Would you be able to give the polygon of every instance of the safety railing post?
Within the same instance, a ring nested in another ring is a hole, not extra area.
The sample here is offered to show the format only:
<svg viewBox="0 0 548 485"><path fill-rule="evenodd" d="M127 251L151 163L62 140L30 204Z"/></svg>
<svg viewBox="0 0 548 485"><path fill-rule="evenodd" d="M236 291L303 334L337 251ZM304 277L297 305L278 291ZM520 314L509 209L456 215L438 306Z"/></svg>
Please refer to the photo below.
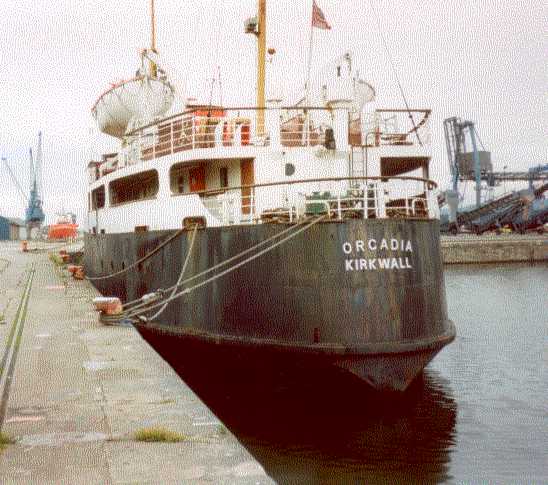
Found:
<svg viewBox="0 0 548 485"><path fill-rule="evenodd" d="M195 115L193 116L192 117L191 131L192 135L192 149L195 149L196 135L196 128L195 119L196 119Z"/></svg>
<svg viewBox="0 0 548 485"><path fill-rule="evenodd" d="M251 190L250 197L250 205L249 214L250 222L252 222L255 211L255 189L254 186Z"/></svg>
<svg viewBox="0 0 548 485"><path fill-rule="evenodd" d="M305 124L304 128L305 138L305 146L310 146L310 114L309 110L307 110L304 122Z"/></svg>
<svg viewBox="0 0 548 485"><path fill-rule="evenodd" d="M426 198L428 217L431 219L439 219L440 215L439 206L437 198L433 189L429 188L425 191L427 195Z"/></svg>
<svg viewBox="0 0 548 485"><path fill-rule="evenodd" d="M378 210L377 217L380 218L386 218L386 201L385 186L384 188L385 183L384 182L380 182L379 184L378 182Z"/></svg>
<svg viewBox="0 0 548 485"><path fill-rule="evenodd" d="M421 199L417 198L413 198L413 200L411 204L411 210L413 215L415 216L416 214L416 203Z"/></svg>
<svg viewBox="0 0 548 485"><path fill-rule="evenodd" d="M364 185L363 192L363 217L364 219L368 219L368 200L369 202L368 192L367 181Z"/></svg>

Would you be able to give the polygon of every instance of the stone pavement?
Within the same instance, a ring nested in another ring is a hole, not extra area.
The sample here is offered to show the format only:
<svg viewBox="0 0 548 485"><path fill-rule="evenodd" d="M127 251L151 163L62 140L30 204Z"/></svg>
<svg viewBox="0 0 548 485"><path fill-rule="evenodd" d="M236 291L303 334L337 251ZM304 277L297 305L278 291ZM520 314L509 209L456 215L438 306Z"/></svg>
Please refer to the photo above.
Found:
<svg viewBox="0 0 548 485"><path fill-rule="evenodd" d="M4 324L0 324L0 359L4 355L7 339L26 281L26 270L31 262L36 269L2 432L16 438L17 442L0 453L0 484L127 484L131 483L172 484L273 484L261 466L132 327L107 327L100 324L90 302L97 292L88 282L72 280L50 262L45 254L22 254L16 245L0 242L0 313L11 297ZM184 434L184 441L176 443L146 443L134 441L133 433L149 426L163 427ZM10 261L4 272L2 260Z"/></svg>

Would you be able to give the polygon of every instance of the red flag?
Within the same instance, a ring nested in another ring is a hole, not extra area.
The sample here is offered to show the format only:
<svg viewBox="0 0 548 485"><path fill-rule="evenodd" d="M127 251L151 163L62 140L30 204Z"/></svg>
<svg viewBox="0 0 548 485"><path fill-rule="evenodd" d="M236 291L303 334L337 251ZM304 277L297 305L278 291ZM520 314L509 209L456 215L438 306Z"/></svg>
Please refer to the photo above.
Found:
<svg viewBox="0 0 548 485"><path fill-rule="evenodd" d="M326 20L324 15L321 9L316 4L315 0L313 0L312 21L312 26L317 28L327 30L331 29L331 27Z"/></svg>

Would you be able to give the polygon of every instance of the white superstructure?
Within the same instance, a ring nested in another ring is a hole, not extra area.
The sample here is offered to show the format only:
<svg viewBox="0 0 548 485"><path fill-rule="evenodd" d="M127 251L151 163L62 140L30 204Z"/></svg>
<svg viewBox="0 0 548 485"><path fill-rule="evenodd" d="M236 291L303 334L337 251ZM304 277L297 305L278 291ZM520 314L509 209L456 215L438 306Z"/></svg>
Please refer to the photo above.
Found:
<svg viewBox="0 0 548 485"><path fill-rule="evenodd" d="M175 91L158 65L153 24L151 49L142 51L140 68L135 79L117 84L101 95L92 111L102 132L121 139L119 152L102 155L102 160L89 163L88 226L92 233L116 233L150 230L179 229L187 220L199 221L206 226L259 223L299 218L312 212L327 211L330 217L436 217L438 212L434 184L427 180L430 157L429 110L376 109L375 89L353 70L351 53L346 53L336 59L329 71L314 79L304 97L289 102L264 100L264 29L249 28L259 39L259 87L256 107L233 107L187 104L185 112L162 118L172 104ZM404 174L408 179L393 179Z"/></svg>
<svg viewBox="0 0 548 485"><path fill-rule="evenodd" d="M397 124L405 121L409 113L396 110L378 110L351 122L351 100L338 100L323 108L295 108L271 107L265 110L265 129L262 135L257 134L254 109L231 109L216 107L195 107L181 114L138 129L126 135L119 153L106 155L101 162L91 162L89 168L89 228L96 232L131 232L138 228L156 230L180 228L184 218L203 217L208 226L265 222L264 213L285 210L290 218L307 210L303 205L303 197L311 198L313 192L330 193L334 202L349 190L361 187L361 193L367 192L367 186L382 186L387 200L415 196L426 199L432 187L420 180L375 179L375 177L392 177L404 174L428 178L429 149L428 110L415 111L417 131L406 130ZM407 215L412 216L413 202L409 201ZM320 181L316 179L338 179Z"/></svg>

